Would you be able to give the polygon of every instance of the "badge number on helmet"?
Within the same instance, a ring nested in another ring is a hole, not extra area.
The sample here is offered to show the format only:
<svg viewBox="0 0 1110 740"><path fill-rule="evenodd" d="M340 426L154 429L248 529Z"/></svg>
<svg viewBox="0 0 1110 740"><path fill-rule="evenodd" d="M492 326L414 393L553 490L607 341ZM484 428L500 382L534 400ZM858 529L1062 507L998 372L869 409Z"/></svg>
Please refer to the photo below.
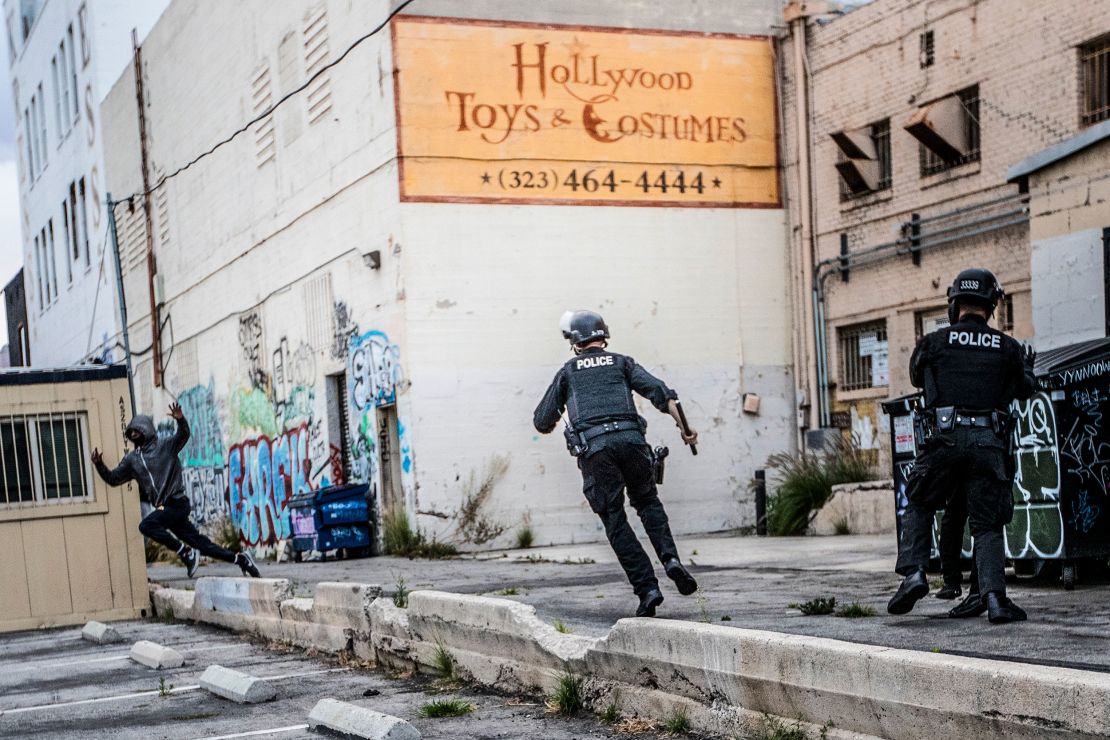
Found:
<svg viewBox="0 0 1110 740"><path fill-rule="evenodd" d="M980 288L980 282L977 280L965 280L960 280L960 286L959 286L961 290L971 290L978 291Z"/></svg>

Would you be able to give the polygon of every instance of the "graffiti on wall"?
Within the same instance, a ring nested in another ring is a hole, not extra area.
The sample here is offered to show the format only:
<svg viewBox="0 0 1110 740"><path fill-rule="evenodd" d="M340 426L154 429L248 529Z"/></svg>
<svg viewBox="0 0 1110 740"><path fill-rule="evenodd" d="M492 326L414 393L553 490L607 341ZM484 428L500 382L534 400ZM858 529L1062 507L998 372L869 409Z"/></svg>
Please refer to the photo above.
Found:
<svg viewBox="0 0 1110 740"><path fill-rule="evenodd" d="M311 346L303 342L291 351L288 339L284 336L272 355L271 370L271 389L273 401L278 416L283 419L294 419L300 416L307 416L311 411L314 394L312 387L316 376L315 354Z"/></svg>
<svg viewBox="0 0 1110 740"><path fill-rule="evenodd" d="M190 426L191 435L182 453L182 463L186 466L223 466L225 449L220 423L219 411L216 399L214 382L211 378L207 386L197 385L178 394L177 399Z"/></svg>
<svg viewBox="0 0 1110 740"><path fill-rule="evenodd" d="M353 321L347 304L343 301L335 301L333 307L333 320L334 332L331 350L332 357L339 360L346 360L351 340L359 335L359 328L357 323Z"/></svg>
<svg viewBox="0 0 1110 740"><path fill-rule="evenodd" d="M399 348L389 340L387 335L379 331L370 331L351 339L349 349L350 397L354 410L361 411L367 408L395 402L397 389L402 380Z"/></svg>
<svg viewBox="0 0 1110 740"><path fill-rule="evenodd" d="M284 432L275 437L261 436L231 445L228 456L228 477L231 517L244 543L251 546L270 545L291 535L289 504L292 497L316 490L311 479L312 463L309 453L309 427L307 423L295 429Z"/></svg>
<svg viewBox="0 0 1110 740"><path fill-rule="evenodd" d="M1061 455L1057 443L1056 417L1051 400L1045 392L1039 392L1026 401L1015 402L1012 410L1016 422L1013 434L1013 448L1015 452L1015 476L1013 485L1015 504L1013 520L1005 529L1007 550L1011 557L1057 557L1062 555L1064 522L1059 505L1061 485Z"/></svg>
<svg viewBox="0 0 1110 740"><path fill-rule="evenodd" d="M239 319L238 337L242 356L246 363L248 379L253 387L264 387L267 379L265 369L262 344L263 332L261 314L256 310L242 315Z"/></svg>
<svg viewBox="0 0 1110 740"><path fill-rule="evenodd" d="M182 477L185 491L192 505L192 520L201 525L214 524L228 513L226 472L221 462L220 466L210 467L182 467Z"/></svg>

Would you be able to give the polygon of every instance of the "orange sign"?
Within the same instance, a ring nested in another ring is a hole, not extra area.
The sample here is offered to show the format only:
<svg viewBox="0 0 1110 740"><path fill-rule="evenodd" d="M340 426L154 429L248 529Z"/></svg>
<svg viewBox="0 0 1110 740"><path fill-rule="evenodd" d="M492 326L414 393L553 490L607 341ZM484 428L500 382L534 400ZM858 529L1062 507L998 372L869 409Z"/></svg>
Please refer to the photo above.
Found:
<svg viewBox="0 0 1110 740"><path fill-rule="evenodd" d="M403 16L392 21L401 195L404 201L423 201L729 207L780 207L772 46L767 38L709 34L590 28Z"/></svg>

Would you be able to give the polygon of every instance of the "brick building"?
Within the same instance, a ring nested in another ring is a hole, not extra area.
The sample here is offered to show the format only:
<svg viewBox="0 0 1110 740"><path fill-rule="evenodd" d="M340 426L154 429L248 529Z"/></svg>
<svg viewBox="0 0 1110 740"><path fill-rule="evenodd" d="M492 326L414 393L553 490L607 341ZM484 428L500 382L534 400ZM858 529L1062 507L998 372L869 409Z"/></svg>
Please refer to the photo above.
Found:
<svg viewBox="0 0 1110 740"><path fill-rule="evenodd" d="M945 323L945 289L959 269L979 265L995 271L1008 294L995 322L1022 340L1033 338L1028 195L1007 173L1020 160L1069 138L1093 122L1091 108L1107 80L1091 77L1089 60L1110 28L1110 0L1055 0L1027 4L1002 0L880 0L841 15L826 13L825 3L790 3L785 14L791 30L780 46L785 183L797 301L795 355L801 387L808 389L809 426L851 429L866 447L882 448L886 423L877 402L911 391L907 363L918 336Z"/></svg>

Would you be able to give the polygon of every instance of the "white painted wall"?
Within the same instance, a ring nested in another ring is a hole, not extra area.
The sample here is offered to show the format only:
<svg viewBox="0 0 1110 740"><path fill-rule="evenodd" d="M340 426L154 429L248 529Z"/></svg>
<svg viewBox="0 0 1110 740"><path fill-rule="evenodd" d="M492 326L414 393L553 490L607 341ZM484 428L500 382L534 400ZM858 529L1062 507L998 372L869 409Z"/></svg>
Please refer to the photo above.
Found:
<svg viewBox="0 0 1110 740"><path fill-rule="evenodd" d="M22 232L32 361L35 366L63 366L82 362L94 356L119 362L123 353L113 349L119 325L115 282L107 234L101 125L99 121L99 105L103 95L131 58L131 28L137 28L142 38L167 5L169 0L52 0L46 3L11 67L12 82L19 88L16 102ZM58 125L51 63L71 23L74 32L79 110L71 124ZM71 183L84 177L86 185L86 215L83 226L88 232L89 257L86 263L83 247L76 262L65 251L62 205ZM27 135L21 114L40 82L45 96L47 166L33 180L26 159ZM39 280L49 265L40 266L34 251L34 236L53 219L55 238L53 269L57 277L57 295L48 302L40 299ZM84 6L87 12L85 28L88 60L83 59L79 10ZM4 13L18 16L19 0L4 0Z"/></svg>
<svg viewBox="0 0 1110 740"><path fill-rule="evenodd" d="M268 517L287 516L285 495L322 484L332 446L342 446L342 428L328 404L328 375L347 373L349 441L364 448L354 467L378 488L382 480L375 426L381 401L395 397L400 426L401 478L408 510L428 533L450 538L455 523L437 516L457 511L465 479L497 454L509 455L510 471L498 484L488 513L510 529L496 544L509 544L513 528L530 512L540 542L592 541L604 536L581 496L581 482L559 436L539 437L531 427L532 410L568 350L556 328L565 308L600 308L614 331L613 349L630 354L677 389L703 439L697 459L684 452L670 421L645 406L651 442L673 447L664 494L678 532L714 530L753 523L747 482L769 453L794 446L794 384L790 374L784 218L779 210L399 204L389 35L383 33L360 46L330 76L332 111L312 124L302 95L273 115L276 157L259 166L257 131L251 130L166 185L169 221L155 241L170 320L165 391L152 388L149 356L138 357L137 383L140 409L160 413L172 396L187 398L187 411L209 421L186 456L187 476L199 481L192 494L208 519L207 497L224 482L231 490L233 517L250 545L272 541ZM297 57L281 72L283 42L296 48L315 4L211 3L199 14L192 2L173 2L144 43L153 162L170 171L252 115L252 81L268 65L276 96L304 77ZM127 70L103 102L109 186L117 196L139 188L139 167L132 74ZM651 25L765 33L778 3L751 0L752 17L698 4L685 14L649 12ZM333 56L386 16L386 3L327 2L329 45ZM561 4L564 21L628 26L636 16L627 2L574 2ZM134 346L144 348L150 340L144 269L137 262L125 275ZM543 14L534 6L488 0L465 5L465 13L524 20ZM311 473L274 475L275 457L260 463L263 446L303 450ZM141 214L119 209L126 254L142 242ZM286 404L281 364L292 364L307 402ZM745 417L739 408L745 391L762 395L762 414ZM380 251L381 269L371 269L365 255Z"/></svg>
<svg viewBox="0 0 1110 740"><path fill-rule="evenodd" d="M1036 349L1041 351L1105 336L1105 271L1101 229L1089 229L1054 237L1033 241L1031 264L1033 315Z"/></svg>

